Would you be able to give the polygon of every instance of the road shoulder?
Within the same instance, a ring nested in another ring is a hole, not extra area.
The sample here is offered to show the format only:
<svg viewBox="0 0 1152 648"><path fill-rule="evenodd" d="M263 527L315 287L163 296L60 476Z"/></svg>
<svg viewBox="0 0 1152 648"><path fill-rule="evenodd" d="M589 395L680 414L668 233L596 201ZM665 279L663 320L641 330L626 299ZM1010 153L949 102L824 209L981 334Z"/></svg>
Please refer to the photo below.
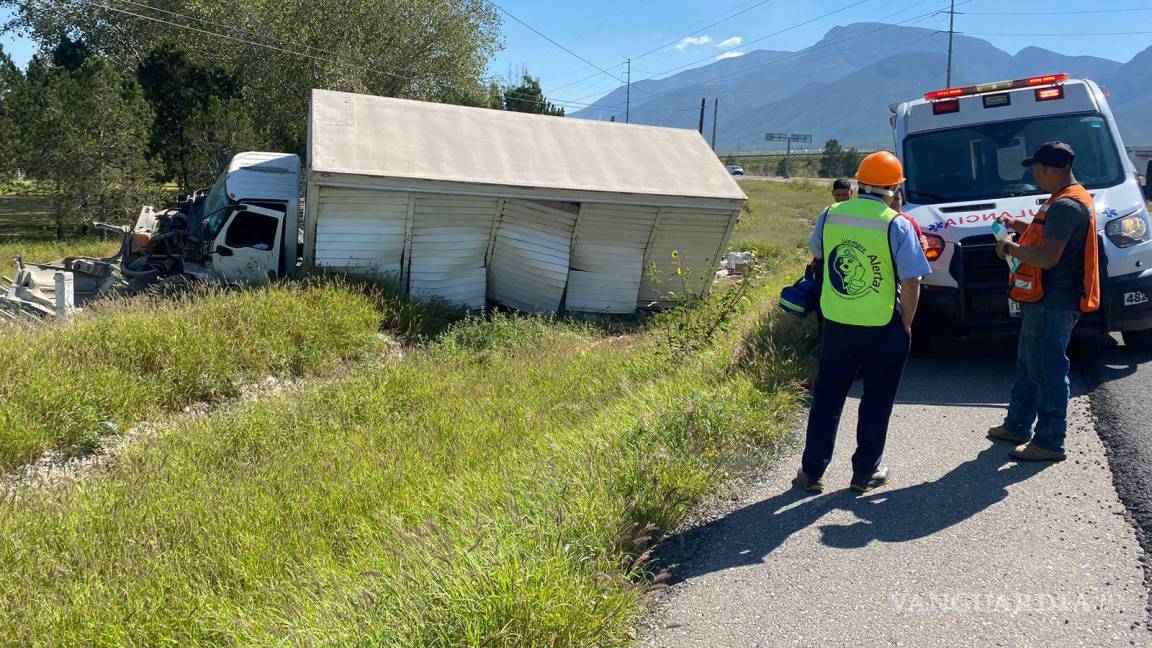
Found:
<svg viewBox="0 0 1152 648"><path fill-rule="evenodd" d="M1075 397L1069 435L1070 460L1058 465L1015 464L1007 459L1008 445L986 440L983 431L999 422L1013 371L1010 362L959 354L947 358L950 379L944 381L932 360L911 364L894 418L887 456L896 476L893 486L859 498L845 489L856 402L847 405L827 493L813 498L787 488L797 462L795 453L753 486L732 512L670 539L659 558L663 564L679 563L668 591L659 600L646 646L917 645L1152 645L1145 623L1146 592L1139 544L1114 489L1103 446L1096 433L1086 395Z"/></svg>

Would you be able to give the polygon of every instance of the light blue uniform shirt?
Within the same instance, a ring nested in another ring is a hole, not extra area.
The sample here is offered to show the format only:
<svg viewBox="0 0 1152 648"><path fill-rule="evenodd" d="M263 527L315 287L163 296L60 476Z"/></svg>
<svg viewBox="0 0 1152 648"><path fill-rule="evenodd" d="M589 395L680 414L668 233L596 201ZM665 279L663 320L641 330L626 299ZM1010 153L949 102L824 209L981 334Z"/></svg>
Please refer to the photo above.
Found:
<svg viewBox="0 0 1152 648"><path fill-rule="evenodd" d="M889 230L890 245L897 275L901 281L929 275L932 271L911 223L902 216L897 216ZM826 208L817 219L814 230L809 242L813 257L823 258L823 248L821 236L827 213ZM882 201L877 197L862 195L863 199Z"/></svg>

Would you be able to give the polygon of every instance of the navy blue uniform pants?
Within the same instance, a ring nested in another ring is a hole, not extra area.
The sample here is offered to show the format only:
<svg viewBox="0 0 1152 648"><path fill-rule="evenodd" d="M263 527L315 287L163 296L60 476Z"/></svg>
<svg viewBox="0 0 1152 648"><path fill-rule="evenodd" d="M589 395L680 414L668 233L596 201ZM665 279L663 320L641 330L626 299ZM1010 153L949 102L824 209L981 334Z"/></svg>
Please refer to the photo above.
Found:
<svg viewBox="0 0 1152 648"><path fill-rule="evenodd" d="M881 327L850 326L827 320L824 324L818 376L813 392L802 464L805 473L814 478L822 477L831 459L843 408L848 394L859 371L863 377L863 394L859 406L857 430L857 449L852 458L853 475L870 476L879 467L885 446L888 426L897 392L909 351L910 340L897 315L889 324Z"/></svg>

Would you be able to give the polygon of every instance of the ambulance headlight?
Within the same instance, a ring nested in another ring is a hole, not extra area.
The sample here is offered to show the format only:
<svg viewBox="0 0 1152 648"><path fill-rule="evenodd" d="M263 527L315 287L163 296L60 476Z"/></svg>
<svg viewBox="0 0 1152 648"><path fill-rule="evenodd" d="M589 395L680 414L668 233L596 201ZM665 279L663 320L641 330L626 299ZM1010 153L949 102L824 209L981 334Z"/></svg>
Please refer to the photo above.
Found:
<svg viewBox="0 0 1152 648"><path fill-rule="evenodd" d="M1110 241L1119 248L1126 248L1149 240L1149 229L1146 209L1141 209L1126 216L1115 219L1106 224L1105 232Z"/></svg>

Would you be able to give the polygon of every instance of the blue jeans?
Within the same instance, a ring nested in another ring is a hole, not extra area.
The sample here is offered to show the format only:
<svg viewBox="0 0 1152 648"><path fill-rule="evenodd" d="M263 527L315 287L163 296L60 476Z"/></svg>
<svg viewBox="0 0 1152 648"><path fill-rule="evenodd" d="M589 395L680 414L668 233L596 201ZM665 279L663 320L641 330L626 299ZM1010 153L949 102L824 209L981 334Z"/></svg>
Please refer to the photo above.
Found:
<svg viewBox="0 0 1152 648"><path fill-rule="evenodd" d="M1080 317L1078 310L1045 307L1042 303L1021 304L1022 325L1018 349L1018 376L1011 392L1011 400L1004 426L1045 449L1064 452L1067 426L1067 409L1070 393L1068 376L1070 365L1066 352L1074 328Z"/></svg>

